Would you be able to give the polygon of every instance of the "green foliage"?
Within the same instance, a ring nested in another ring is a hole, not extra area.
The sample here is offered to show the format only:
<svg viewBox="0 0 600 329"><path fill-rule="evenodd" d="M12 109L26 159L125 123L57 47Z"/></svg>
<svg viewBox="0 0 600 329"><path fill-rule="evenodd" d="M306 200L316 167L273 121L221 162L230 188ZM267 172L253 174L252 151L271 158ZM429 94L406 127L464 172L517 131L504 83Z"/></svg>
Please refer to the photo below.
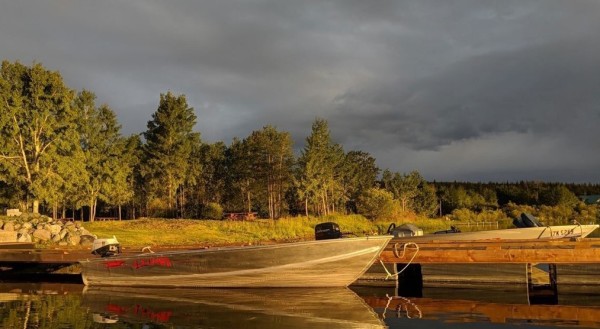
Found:
<svg viewBox="0 0 600 329"><path fill-rule="evenodd" d="M78 182L84 197L82 203L90 207L89 220L94 222L98 199L111 203L127 201L131 194L131 187L126 180L131 174L133 165L131 160L126 158L129 154L125 152L126 141L120 134L120 126L113 111L106 104L96 108L95 102L96 96L90 92L85 90L77 95L74 104L79 113L79 128L81 149L82 149L86 175L79 178Z"/></svg>
<svg viewBox="0 0 600 329"><path fill-rule="evenodd" d="M297 177L296 185L299 197L305 201L305 212L307 215L310 206L318 215L326 215L330 213L335 213L337 204L339 206L343 199L343 189L340 182L341 172L340 172L344 159L344 151L340 145L332 143L327 121L321 119L316 119L313 124L311 134L306 140L306 144L299 160L299 177Z"/></svg>
<svg viewBox="0 0 600 329"><path fill-rule="evenodd" d="M357 212L356 204L359 197L364 191L375 186L375 183L380 170L375 163L375 159L369 153L361 151L350 151L345 156L342 165L341 187L342 186L344 200L348 209L352 212Z"/></svg>
<svg viewBox="0 0 600 329"><path fill-rule="evenodd" d="M392 193L380 188L371 188L364 191L358 199L357 204L357 208L358 212L367 218L373 220L393 217L399 211L397 203L394 199Z"/></svg>
<svg viewBox="0 0 600 329"><path fill-rule="evenodd" d="M118 218L121 219L122 215L121 210L121 206L133 200L135 188L135 175L134 171L139 162L140 155L139 151L141 143L139 136L133 135L126 139L120 138L115 146L115 150L122 149L122 153L113 157L110 162L115 167L111 168L112 173L109 179L105 180L102 186L102 197L108 204L119 207ZM117 160L116 164L113 160Z"/></svg>
<svg viewBox="0 0 600 329"><path fill-rule="evenodd" d="M414 171L408 174L394 173L386 169L383 174L382 182L385 189L393 194L393 197L400 202L402 212L413 212L430 216L436 213L438 205L437 197L435 187L427 183L423 177L418 172Z"/></svg>
<svg viewBox="0 0 600 329"><path fill-rule="evenodd" d="M265 126L261 131L253 131L250 136L243 141L245 151L241 154L246 159L239 159L244 165L250 166L244 170L252 178L246 177L250 183L249 188L257 198L256 205L258 209L267 213L269 218L279 218L285 210L284 201L284 195L286 190L292 183L292 173L291 169L294 162L292 146L292 139L290 134L286 132L280 132L271 126ZM252 207L248 207L249 211Z"/></svg>
<svg viewBox="0 0 600 329"><path fill-rule="evenodd" d="M28 67L17 62L3 61L0 71L0 168L6 182L23 188L34 201L32 207L33 212L38 212L39 200L45 197L44 192L50 176L58 175L54 161L70 156L69 152L75 148L77 135L75 128L76 115L71 106L74 93L64 85L61 74L45 69L40 63Z"/></svg>
<svg viewBox="0 0 600 329"><path fill-rule="evenodd" d="M223 218L223 208L217 203L211 202L205 205L202 213L203 217L208 219L219 220Z"/></svg>
<svg viewBox="0 0 600 329"><path fill-rule="evenodd" d="M505 221L510 220L504 212L500 210L486 210L479 212L474 211L467 208L461 208L459 209L455 209L450 216L448 216L451 220L463 222L488 222Z"/></svg>
<svg viewBox="0 0 600 329"><path fill-rule="evenodd" d="M195 190L196 198L201 204L205 204L209 202L214 202L221 203L225 201L226 185L228 175L228 171L226 167L226 156L227 148L223 142L218 142L213 144L202 144L199 151L198 159L198 163L201 168Z"/></svg>
<svg viewBox="0 0 600 329"><path fill-rule="evenodd" d="M413 209L416 213L431 217L437 213L439 207L435 187L431 184L429 184L423 180L413 201Z"/></svg>
<svg viewBox="0 0 600 329"><path fill-rule="evenodd" d="M254 195L252 187L256 185L251 163L251 154L248 143L244 143L244 141L234 138L231 145L227 150L226 155L226 164L227 170L226 183L229 188L227 190L229 203L225 205L230 209L238 211L252 212L252 208L254 200Z"/></svg>
<svg viewBox="0 0 600 329"><path fill-rule="evenodd" d="M189 167L190 159L194 145L200 143L200 135L191 131L196 122L196 117L192 108L188 107L185 95L176 96L169 92L165 94L161 94L158 109L152 116L152 120L148 122L147 129L144 133L145 141L141 173L146 185L147 192L151 195L165 200L168 210L175 210L177 193L181 185L185 182Z"/></svg>
<svg viewBox="0 0 600 329"><path fill-rule="evenodd" d="M565 185L561 185L559 186L551 186L543 190L540 194L540 200L544 205L553 206L562 206L573 207L581 202Z"/></svg>

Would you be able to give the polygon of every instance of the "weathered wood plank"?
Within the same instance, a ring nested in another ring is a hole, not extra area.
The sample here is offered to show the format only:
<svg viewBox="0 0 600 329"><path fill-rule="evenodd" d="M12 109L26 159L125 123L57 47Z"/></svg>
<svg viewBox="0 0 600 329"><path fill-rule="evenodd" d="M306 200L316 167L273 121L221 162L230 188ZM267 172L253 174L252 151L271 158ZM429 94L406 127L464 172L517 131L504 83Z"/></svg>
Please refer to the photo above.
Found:
<svg viewBox="0 0 600 329"><path fill-rule="evenodd" d="M427 263L552 263L559 264L600 263L600 250L594 249L539 249L503 250L499 251L495 250L458 250L419 250L415 256L415 251L410 251L401 257L397 257L392 251L383 251L380 258L384 263L418 263L422 264Z"/></svg>
<svg viewBox="0 0 600 329"><path fill-rule="evenodd" d="M13 249L30 249L34 248L34 244L33 243L25 242L3 242L1 243L0 244L0 250Z"/></svg>
<svg viewBox="0 0 600 329"><path fill-rule="evenodd" d="M565 240L523 241L488 241L428 242L413 244L407 241L392 240L382 253L380 259L386 263L417 263L421 264L438 263L548 263L565 264L600 263L600 241L596 239L584 239L580 241Z"/></svg>
<svg viewBox="0 0 600 329"><path fill-rule="evenodd" d="M0 263L42 263L40 264L49 263L57 264L66 263L64 264L75 263L81 259L90 258L90 252L86 250L76 250L74 251L62 250L30 249L0 249Z"/></svg>

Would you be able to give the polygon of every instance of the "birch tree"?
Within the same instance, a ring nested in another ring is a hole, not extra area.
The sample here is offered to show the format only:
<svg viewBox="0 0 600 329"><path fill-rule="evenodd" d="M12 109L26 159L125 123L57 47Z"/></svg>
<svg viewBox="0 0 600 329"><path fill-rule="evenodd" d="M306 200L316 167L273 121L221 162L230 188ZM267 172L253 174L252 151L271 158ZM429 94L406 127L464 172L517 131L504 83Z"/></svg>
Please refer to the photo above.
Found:
<svg viewBox="0 0 600 329"><path fill-rule="evenodd" d="M55 172L49 168L53 165L53 158L60 156L69 156L68 151L73 149L73 145L77 143L76 122L76 113L71 105L75 94L65 85L59 72L48 70L38 63L28 67L18 62L12 63L3 60L0 72L0 165L5 173L9 176L8 180L17 186L22 186L31 202L30 208L33 213L39 213L40 198L44 193L45 172Z"/></svg>

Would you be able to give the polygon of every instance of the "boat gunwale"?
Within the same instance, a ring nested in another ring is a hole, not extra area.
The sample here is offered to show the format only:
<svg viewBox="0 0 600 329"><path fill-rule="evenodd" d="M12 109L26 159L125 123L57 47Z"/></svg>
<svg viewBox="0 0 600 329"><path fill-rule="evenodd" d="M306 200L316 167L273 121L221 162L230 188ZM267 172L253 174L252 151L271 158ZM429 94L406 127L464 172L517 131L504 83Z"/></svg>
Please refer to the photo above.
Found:
<svg viewBox="0 0 600 329"><path fill-rule="evenodd" d="M273 244L265 245L239 246L233 246L219 247L200 249L191 249L179 250L161 251L149 253L120 254L108 257L104 257L79 260L79 263L87 263L100 262L113 259L121 259L125 260L143 257L172 256L186 255L193 254L238 251L242 250L247 251L265 249L286 248L305 245L339 243L349 243L354 241L375 240L386 240L388 241L379 248L381 252L393 237L392 235L378 235L376 236L370 236L320 240L315 240Z"/></svg>

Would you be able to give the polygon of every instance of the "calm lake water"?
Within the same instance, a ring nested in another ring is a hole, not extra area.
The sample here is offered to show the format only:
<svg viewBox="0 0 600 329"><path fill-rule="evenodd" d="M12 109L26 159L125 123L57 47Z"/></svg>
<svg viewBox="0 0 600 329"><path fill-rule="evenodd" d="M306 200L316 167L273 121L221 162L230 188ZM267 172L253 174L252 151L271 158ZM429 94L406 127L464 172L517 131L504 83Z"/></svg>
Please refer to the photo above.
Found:
<svg viewBox="0 0 600 329"><path fill-rule="evenodd" d="M141 329L164 328L362 328L553 328L561 327L600 328L600 287L559 288L558 305L531 304L526 290L519 287L498 287L471 289L424 289L420 298L396 296L394 288L377 288L355 287L347 289L197 289L86 288L78 284L51 284L0 283L0 328L36 328L40 329L69 328L137 328Z"/></svg>

